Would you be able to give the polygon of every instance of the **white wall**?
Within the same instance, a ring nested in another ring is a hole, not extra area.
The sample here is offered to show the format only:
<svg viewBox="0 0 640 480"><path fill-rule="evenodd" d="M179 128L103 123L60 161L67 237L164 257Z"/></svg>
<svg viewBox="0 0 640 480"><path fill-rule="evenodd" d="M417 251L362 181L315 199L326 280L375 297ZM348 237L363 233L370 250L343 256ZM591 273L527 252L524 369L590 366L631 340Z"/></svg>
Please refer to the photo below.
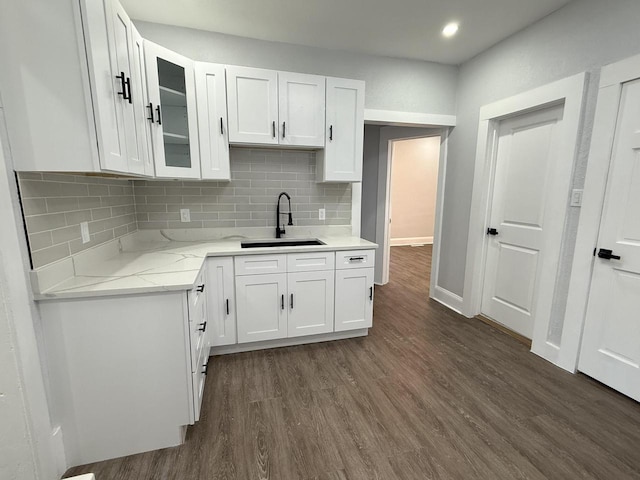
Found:
<svg viewBox="0 0 640 480"><path fill-rule="evenodd" d="M640 3L636 0L618 0L606 2L599 0L575 0L565 7L481 54L461 66L458 84L457 126L449 138L449 157L445 191L443 232L439 286L459 295L463 293L466 247L479 112L481 106L583 71L590 72L590 76L577 162L574 167L573 187L578 189L583 185L593 123L600 67L640 52L640 29L637 22L640 17ZM558 278L558 289L554 305L550 340L559 340L579 214L579 209L572 209L566 221L561 268Z"/></svg>
<svg viewBox="0 0 640 480"><path fill-rule="evenodd" d="M366 84L365 108L439 114L453 114L455 109L455 92L457 67L427 62L361 54L252 39L186 28L135 21L142 36L195 60L332 76L364 80Z"/></svg>
<svg viewBox="0 0 640 480"><path fill-rule="evenodd" d="M0 104L0 221L2 225L0 232L0 478L16 480L52 479L57 478L63 473L64 465L60 439L53 439L42 371L36 337L36 324L37 314L27 281L28 270L26 248L17 198L16 181L10 166L3 109Z"/></svg>
<svg viewBox="0 0 640 480"><path fill-rule="evenodd" d="M407 245L417 243L432 242L434 234L437 189L440 143L440 136L406 140L400 140L393 142L391 181L391 221L390 229L391 245Z"/></svg>

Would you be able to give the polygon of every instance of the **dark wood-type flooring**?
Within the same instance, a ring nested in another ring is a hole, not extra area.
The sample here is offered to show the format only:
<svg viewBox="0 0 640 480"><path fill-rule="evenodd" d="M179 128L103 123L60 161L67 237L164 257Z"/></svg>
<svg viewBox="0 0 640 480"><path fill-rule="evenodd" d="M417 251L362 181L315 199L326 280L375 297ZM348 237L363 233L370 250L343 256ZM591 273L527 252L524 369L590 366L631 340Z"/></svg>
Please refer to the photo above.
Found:
<svg viewBox="0 0 640 480"><path fill-rule="evenodd" d="M428 298L428 276L431 258L431 247L393 247L390 284L376 289L374 325L369 337L232 355L212 359L199 423L190 428L183 446L72 468L66 475L95 472L97 480L192 479L315 479L319 480L424 479L640 479L640 405L581 374L571 375L532 354L517 340L477 320L463 318Z"/></svg>

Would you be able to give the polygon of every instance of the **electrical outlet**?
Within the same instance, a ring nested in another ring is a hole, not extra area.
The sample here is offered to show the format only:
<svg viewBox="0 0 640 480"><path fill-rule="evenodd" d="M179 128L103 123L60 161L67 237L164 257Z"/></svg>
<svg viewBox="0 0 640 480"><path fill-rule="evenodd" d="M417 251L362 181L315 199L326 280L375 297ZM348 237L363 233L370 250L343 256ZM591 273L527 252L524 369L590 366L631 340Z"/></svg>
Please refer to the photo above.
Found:
<svg viewBox="0 0 640 480"><path fill-rule="evenodd" d="M326 212L325 208L321 208L320 210L319 208L319 220L325 220L326 218Z"/></svg>
<svg viewBox="0 0 640 480"><path fill-rule="evenodd" d="M180 216L181 222L185 223L186 222L190 222L190 210L188 209L180 209Z"/></svg>
<svg viewBox="0 0 640 480"><path fill-rule="evenodd" d="M82 240L83 244L90 242L90 235L89 231L88 222L85 221L80 224Z"/></svg>
<svg viewBox="0 0 640 480"><path fill-rule="evenodd" d="M571 200L570 205L574 207L579 207L582 205L583 191L582 189L573 189L571 195Z"/></svg>

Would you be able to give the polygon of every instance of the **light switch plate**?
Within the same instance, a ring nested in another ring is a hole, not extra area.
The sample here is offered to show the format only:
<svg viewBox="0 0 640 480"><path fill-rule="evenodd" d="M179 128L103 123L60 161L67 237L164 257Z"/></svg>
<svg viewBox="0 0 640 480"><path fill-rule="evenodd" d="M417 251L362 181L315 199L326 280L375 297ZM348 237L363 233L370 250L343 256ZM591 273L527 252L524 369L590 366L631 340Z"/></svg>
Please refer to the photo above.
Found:
<svg viewBox="0 0 640 480"><path fill-rule="evenodd" d="M191 221L190 218L190 210L188 209L180 209L180 216L181 222L186 223Z"/></svg>
<svg viewBox="0 0 640 480"><path fill-rule="evenodd" d="M326 218L326 212L325 208L321 208L320 210L319 208L319 220L325 220Z"/></svg>
<svg viewBox="0 0 640 480"><path fill-rule="evenodd" d="M89 231L88 222L85 221L80 223L81 232L82 240L83 244L90 242L90 235Z"/></svg>
<svg viewBox="0 0 640 480"><path fill-rule="evenodd" d="M580 207L582 205L583 191L582 189L573 189L571 195L571 199L570 206L576 207Z"/></svg>

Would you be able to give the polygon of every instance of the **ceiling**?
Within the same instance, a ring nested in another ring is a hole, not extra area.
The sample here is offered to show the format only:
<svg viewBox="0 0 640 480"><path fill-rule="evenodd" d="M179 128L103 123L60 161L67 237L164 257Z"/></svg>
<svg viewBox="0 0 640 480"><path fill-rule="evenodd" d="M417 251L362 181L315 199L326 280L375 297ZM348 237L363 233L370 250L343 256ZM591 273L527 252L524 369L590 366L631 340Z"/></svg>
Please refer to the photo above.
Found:
<svg viewBox="0 0 640 480"><path fill-rule="evenodd" d="M507 37L567 4L570 0L178 0L122 0L124 7L133 19L205 30L258 39L372 54L432 61L449 64L460 64ZM448 39L441 36L442 26L451 21L460 22L460 30L455 37Z"/></svg>

